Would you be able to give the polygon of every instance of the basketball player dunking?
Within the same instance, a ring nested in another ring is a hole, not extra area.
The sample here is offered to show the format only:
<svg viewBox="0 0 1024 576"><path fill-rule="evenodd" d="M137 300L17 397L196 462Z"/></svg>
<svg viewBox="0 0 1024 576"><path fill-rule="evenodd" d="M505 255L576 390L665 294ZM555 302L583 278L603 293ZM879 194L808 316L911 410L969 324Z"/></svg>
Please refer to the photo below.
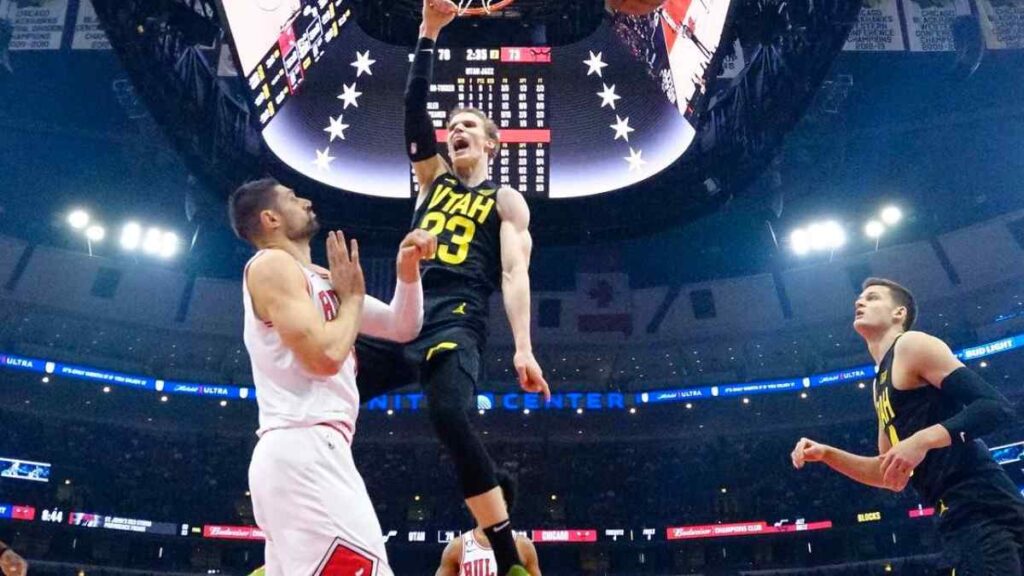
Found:
<svg viewBox="0 0 1024 576"><path fill-rule="evenodd" d="M878 367L872 393L878 419L878 457L862 457L804 438L799 441L791 455L793 465L799 470L808 462L821 462L854 480L872 486L901 492L910 482L924 501L939 508L938 528L951 567L943 568L942 574L960 576L1021 576L1024 557L1024 499L1008 475L997 464L980 438L1015 420L1016 414L1007 399L970 369L962 364L943 341L922 332L910 331L917 314L913 295L904 287L890 280L871 278L864 282L862 293L856 301L854 328L864 339Z"/></svg>
<svg viewBox="0 0 1024 576"><path fill-rule="evenodd" d="M349 248L342 233L329 232L326 245L330 270L312 265L309 244L319 227L310 202L270 179L246 183L230 196L229 211L234 232L260 250L246 266L243 276L244 340L251 359L259 412L259 438L248 473L255 520L266 535L266 575L271 576L358 574L365 576L391 576L381 528L351 453L360 400L356 384L356 358L352 351L358 332L400 341L413 340L419 332L423 314L419 262L433 255L437 240L425 231L413 231L402 241L397 260L397 287L389 305L366 295L356 242Z"/></svg>
<svg viewBox="0 0 1024 576"><path fill-rule="evenodd" d="M408 79L405 98L405 128L407 148L419 188L412 225L438 236L437 255L423 263L425 322L420 336L414 343L400 347L363 339L356 345L360 358L366 359L358 380L361 396L367 400L397 386L418 382L423 386L430 418L439 439L453 457L466 505L494 548L499 576L504 576L520 563L509 518L495 474L495 467L468 415L475 407L475 393L486 336L489 297L500 286L515 342L514 366L522 389L551 396L533 352L530 334L530 283L528 270L532 247L528 207L521 193L488 180L490 162L500 146L497 126L479 110L459 109L449 115L447 147L451 165L439 153L435 130L426 109L432 76L434 43L441 29L455 17L458 8L449 0L424 0L420 37Z"/></svg>
<svg viewBox="0 0 1024 576"><path fill-rule="evenodd" d="M456 538L447 545L442 555L441 562L435 576L497 576L495 556L484 531L479 526ZM541 576L536 550L529 538L516 536L515 541L523 566L530 576ZM499 484L509 511L514 508L516 490L514 478L505 471L498 471Z"/></svg>

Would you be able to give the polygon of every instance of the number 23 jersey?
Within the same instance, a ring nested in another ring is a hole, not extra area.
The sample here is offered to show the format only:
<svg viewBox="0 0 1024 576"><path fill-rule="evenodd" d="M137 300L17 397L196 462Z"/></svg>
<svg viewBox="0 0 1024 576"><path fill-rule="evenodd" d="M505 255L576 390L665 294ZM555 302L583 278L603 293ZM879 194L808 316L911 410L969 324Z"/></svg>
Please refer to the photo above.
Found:
<svg viewBox="0 0 1024 576"><path fill-rule="evenodd" d="M423 262L421 266L425 305L424 326L443 324L466 324L478 331L482 338L486 333L489 297L499 287L501 275L500 218L497 207L497 184L488 180L473 188L466 186L450 173L444 173L434 180L421 203L414 212L413 227L423 229L437 236L438 246L434 258Z"/></svg>

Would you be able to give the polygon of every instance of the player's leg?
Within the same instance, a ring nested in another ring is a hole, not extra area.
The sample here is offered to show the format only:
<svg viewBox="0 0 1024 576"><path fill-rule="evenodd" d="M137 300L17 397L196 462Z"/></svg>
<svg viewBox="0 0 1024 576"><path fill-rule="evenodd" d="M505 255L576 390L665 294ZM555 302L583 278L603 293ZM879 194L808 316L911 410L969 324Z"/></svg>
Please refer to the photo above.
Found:
<svg viewBox="0 0 1024 576"><path fill-rule="evenodd" d="M341 569L353 574L362 569L366 575L377 574L389 576L379 524L375 535L353 531L350 517L337 512L340 502L361 506L358 495L347 488L350 483L340 478L339 460L352 459L346 438L339 432L323 425L309 428L281 429L266 433L257 445L249 472L250 487L256 521L272 543L266 571L267 576L315 575Z"/></svg>
<svg viewBox="0 0 1024 576"><path fill-rule="evenodd" d="M953 573L957 576L1022 576L1020 556L1021 550L1014 533L1005 527L987 519L981 519L943 534L943 541L952 553L955 569Z"/></svg>
<svg viewBox="0 0 1024 576"><path fill-rule="evenodd" d="M366 403L376 397L407 385L419 382L419 371L417 365L409 362L404 353L404 345L380 339L362 336L357 339L355 346L357 365L357 385L362 403Z"/></svg>
<svg viewBox="0 0 1024 576"><path fill-rule="evenodd" d="M467 504L477 523L483 527L495 553L500 575L504 576L520 561L516 547L507 509L496 477L494 464L470 419L470 412L475 409L475 387L480 367L480 353L478 347L457 342L440 341L426 351L427 361L423 376L423 386L427 399L430 418L440 441L445 445L456 466L462 492Z"/></svg>

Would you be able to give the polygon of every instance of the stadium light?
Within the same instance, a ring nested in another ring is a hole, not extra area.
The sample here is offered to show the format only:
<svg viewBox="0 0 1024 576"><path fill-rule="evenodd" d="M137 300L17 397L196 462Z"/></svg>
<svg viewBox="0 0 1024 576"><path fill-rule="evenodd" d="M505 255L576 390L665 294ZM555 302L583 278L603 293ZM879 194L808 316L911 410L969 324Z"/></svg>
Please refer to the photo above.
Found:
<svg viewBox="0 0 1024 576"><path fill-rule="evenodd" d="M885 233L885 226L879 220L870 220L865 226L865 234L870 238L876 240L880 238Z"/></svg>
<svg viewBox="0 0 1024 576"><path fill-rule="evenodd" d="M881 218L883 223L890 226L897 224L902 218L902 212L897 206L886 206L881 212Z"/></svg>
<svg viewBox="0 0 1024 576"><path fill-rule="evenodd" d="M161 245L159 253L160 256L166 258L171 258L177 253L179 241L177 235L172 232L166 232L162 234Z"/></svg>
<svg viewBox="0 0 1024 576"><path fill-rule="evenodd" d="M155 255L160 253L163 243L163 233L159 228L152 227L147 230L142 246L143 251L148 254Z"/></svg>
<svg viewBox="0 0 1024 576"><path fill-rule="evenodd" d="M85 231L86 238L91 242L101 242L105 237L106 231L102 226L98 225L93 225L88 227Z"/></svg>
<svg viewBox="0 0 1024 576"><path fill-rule="evenodd" d="M68 214L67 221L72 228L79 230L83 229L88 225L90 218L88 213L81 209L75 209Z"/></svg>
<svg viewBox="0 0 1024 576"><path fill-rule="evenodd" d="M806 227L795 229L790 235L790 244L793 251L799 256L803 256L812 252L833 251L843 246L846 241L846 233L840 224L833 220L813 223Z"/></svg>
<svg viewBox="0 0 1024 576"><path fill-rule="evenodd" d="M136 250L140 247L142 240L142 228L138 223L132 222L127 222L122 228L120 242L123 249L130 251Z"/></svg>

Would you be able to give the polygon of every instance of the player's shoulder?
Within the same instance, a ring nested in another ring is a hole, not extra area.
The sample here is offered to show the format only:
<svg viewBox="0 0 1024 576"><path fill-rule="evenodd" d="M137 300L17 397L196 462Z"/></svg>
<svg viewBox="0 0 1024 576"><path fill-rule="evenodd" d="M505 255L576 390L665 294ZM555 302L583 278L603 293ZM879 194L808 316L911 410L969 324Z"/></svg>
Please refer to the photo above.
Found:
<svg viewBox="0 0 1024 576"><path fill-rule="evenodd" d="M499 214L502 220L519 221L524 224L528 224L530 217L530 210L525 198L517 189L507 186L500 186L496 194L497 202Z"/></svg>
<svg viewBox="0 0 1024 576"><path fill-rule="evenodd" d="M247 281L261 283L281 281L286 281L291 278L302 276L301 270L295 258L283 250L277 249L266 249L261 251L248 262L245 273Z"/></svg>
<svg viewBox="0 0 1024 576"><path fill-rule="evenodd" d="M899 339L897 343L897 350L904 352L910 351L911 352L938 346L943 347L947 345L941 339L937 337L922 331L911 330L904 333Z"/></svg>

